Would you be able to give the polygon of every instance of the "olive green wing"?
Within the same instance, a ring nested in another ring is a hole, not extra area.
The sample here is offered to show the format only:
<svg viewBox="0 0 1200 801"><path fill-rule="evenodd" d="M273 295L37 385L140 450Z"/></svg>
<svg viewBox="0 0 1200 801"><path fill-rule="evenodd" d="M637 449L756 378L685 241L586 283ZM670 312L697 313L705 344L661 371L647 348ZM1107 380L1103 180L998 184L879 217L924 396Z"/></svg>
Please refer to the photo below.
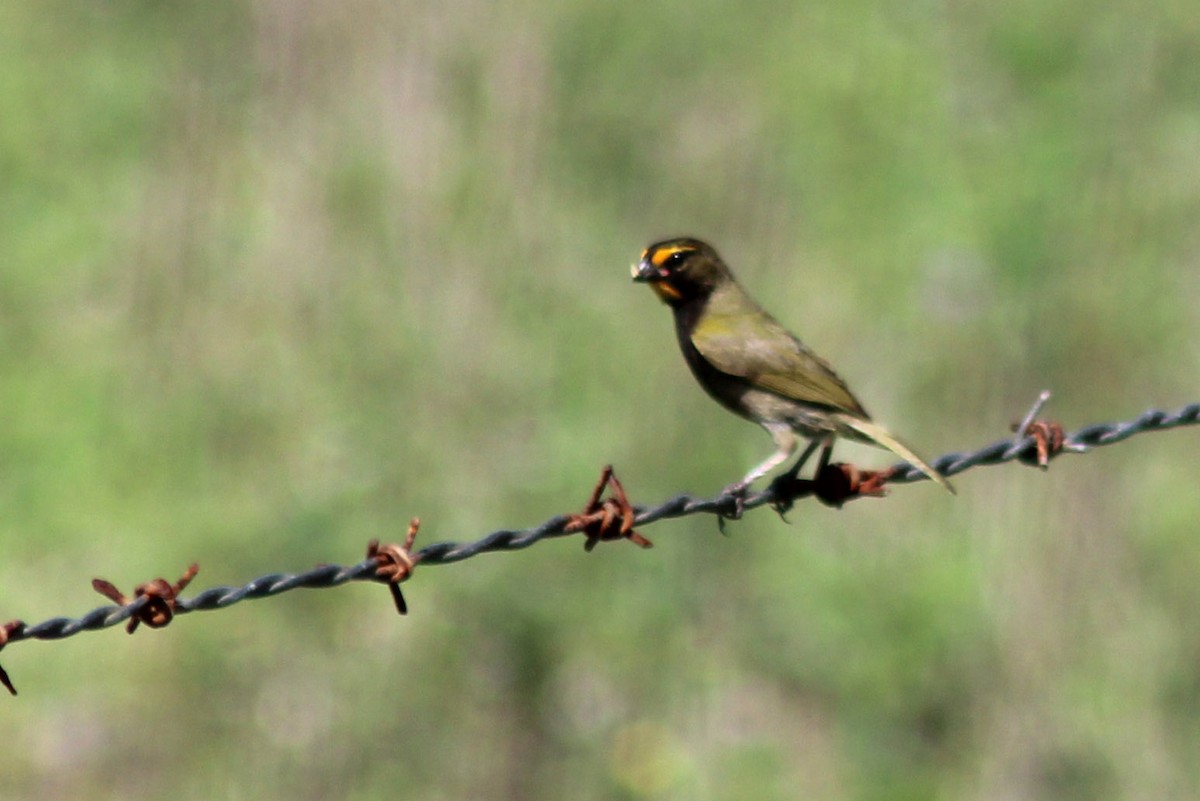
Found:
<svg viewBox="0 0 1200 801"><path fill-rule="evenodd" d="M796 401L822 406L867 418L867 413L830 366L757 305L748 306L738 303L732 308L709 308L693 326L690 337L693 345L704 359L721 372L744 379L756 387Z"/></svg>

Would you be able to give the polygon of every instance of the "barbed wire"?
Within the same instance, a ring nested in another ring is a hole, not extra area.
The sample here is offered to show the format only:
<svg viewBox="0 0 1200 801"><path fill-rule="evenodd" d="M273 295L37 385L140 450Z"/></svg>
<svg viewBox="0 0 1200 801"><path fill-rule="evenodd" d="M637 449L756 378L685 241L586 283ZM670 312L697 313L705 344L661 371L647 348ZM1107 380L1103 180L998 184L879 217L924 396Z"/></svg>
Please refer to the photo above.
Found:
<svg viewBox="0 0 1200 801"><path fill-rule="evenodd" d="M761 506L771 506L782 513L799 497L814 494L833 505L861 494L878 494L855 485L850 491L830 499L823 497L816 481L773 482L762 491L744 497L728 490L708 499L682 493L654 506L631 506L608 467L583 514L559 514L534 527L516 530L500 529L471 542L438 542L412 552L411 546L419 524L414 518L405 546L380 546L372 541L365 560L350 566L322 565L301 573L269 573L240 586L215 586L188 598L176 597L195 573L195 565L173 586L161 578L138 587L133 598L122 597L107 581L93 581L95 588L119 604L100 607L77 618L55 617L30 626L16 620L0 626L0 648L29 639L55 640L128 622L130 632L142 621L152 627L166 626L173 614L222 609L245 600L269 597L300 588L324 589L355 581L370 581L391 584L399 612L407 611L398 584L409 576L416 565L446 565L485 553L522 550L546 539L585 533L588 549L600 540L628 538L647 548L650 542L632 530L663 520L708 513L724 521ZM1016 460L1044 467L1049 458L1059 453L1086 453L1098 447L1118 443L1138 434L1200 424L1200 403L1189 404L1174 412L1150 409L1131 421L1090 425L1067 434L1056 424L1038 423L1033 419L1050 394L1044 392L1018 430L1022 433L969 452L943 454L931 463L943 475L952 476L976 467L1004 464ZM884 483L907 483L928 479L918 468L902 461L890 469L868 474L878 481L870 486L875 490ZM616 497L600 502L600 495L610 480ZM16 693L0 667L0 682Z"/></svg>

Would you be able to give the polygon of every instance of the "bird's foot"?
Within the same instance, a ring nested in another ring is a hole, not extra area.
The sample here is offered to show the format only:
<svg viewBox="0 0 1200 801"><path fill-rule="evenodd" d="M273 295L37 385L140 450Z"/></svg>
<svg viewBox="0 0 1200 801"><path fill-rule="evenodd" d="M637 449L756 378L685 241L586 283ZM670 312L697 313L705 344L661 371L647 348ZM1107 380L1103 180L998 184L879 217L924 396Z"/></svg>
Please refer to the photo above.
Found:
<svg viewBox="0 0 1200 801"><path fill-rule="evenodd" d="M784 522L788 522L786 515L794 505L796 500L813 493L813 480L799 478L796 471L790 470L775 478L768 487L767 491L774 499L770 505Z"/></svg>
<svg viewBox="0 0 1200 801"><path fill-rule="evenodd" d="M745 512L745 502L749 488L749 482L739 481L725 487L722 491L722 496L731 499L727 505L730 511L718 513L718 524L720 529L724 534L724 524L726 520L740 520Z"/></svg>
<svg viewBox="0 0 1200 801"><path fill-rule="evenodd" d="M801 479L790 473L785 473L777 477L768 488L768 493L773 496L771 506L787 523L786 513L790 511L796 501L811 494L825 505L838 509L848 500L863 497L881 497L886 495L885 483L894 475L893 469L879 470L864 470L850 464L835 463L823 465L813 479Z"/></svg>

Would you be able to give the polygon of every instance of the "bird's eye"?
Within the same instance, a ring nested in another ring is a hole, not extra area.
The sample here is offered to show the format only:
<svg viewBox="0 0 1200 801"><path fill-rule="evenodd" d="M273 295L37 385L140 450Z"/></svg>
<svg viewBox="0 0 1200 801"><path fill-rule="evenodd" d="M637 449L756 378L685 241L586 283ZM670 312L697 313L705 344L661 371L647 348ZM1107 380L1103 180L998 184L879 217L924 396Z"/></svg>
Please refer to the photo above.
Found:
<svg viewBox="0 0 1200 801"><path fill-rule="evenodd" d="M683 263L688 255L688 251L684 250L676 250L667 257L665 261L665 265L671 267L677 267Z"/></svg>

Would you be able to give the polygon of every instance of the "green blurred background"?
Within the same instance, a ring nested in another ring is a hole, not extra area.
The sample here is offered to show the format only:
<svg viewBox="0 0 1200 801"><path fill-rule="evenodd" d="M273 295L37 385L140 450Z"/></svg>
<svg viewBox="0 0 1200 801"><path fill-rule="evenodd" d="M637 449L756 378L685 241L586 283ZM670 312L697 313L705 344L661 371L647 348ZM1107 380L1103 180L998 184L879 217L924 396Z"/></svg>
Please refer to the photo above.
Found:
<svg viewBox="0 0 1200 801"><path fill-rule="evenodd" d="M401 539L410 515L424 519L420 542L465 540L581 508L603 463L613 462L636 503L654 503L682 490L711 495L771 450L765 434L719 409L694 386L675 348L668 312L627 270L649 240L682 232L712 239L766 306L836 364L873 413L930 457L999 439L1045 386L1056 392L1048 413L1074 428L1200 397L1200 10L1193 0L779 3L437 2L119 2L14 2L0 11L0 620L76 615L104 602L88 585L98 575L124 588L201 563L194 589L360 557L369 538ZM1200 792L1200 499L1194 481L1199 431L1184 430L1057 462L1047 474L1014 465L960 475L955 499L924 483L837 512L806 502L785 523L761 509L720 535L708 516L648 527L655 549L569 540L419 571L406 588L412 614L400 620L380 586L294 592L127 637L120 629L10 647L0 655L22 695L1 700L0 794L5 798L818 799L1194 799ZM838 456L882 467L888 454L842 445Z"/></svg>

